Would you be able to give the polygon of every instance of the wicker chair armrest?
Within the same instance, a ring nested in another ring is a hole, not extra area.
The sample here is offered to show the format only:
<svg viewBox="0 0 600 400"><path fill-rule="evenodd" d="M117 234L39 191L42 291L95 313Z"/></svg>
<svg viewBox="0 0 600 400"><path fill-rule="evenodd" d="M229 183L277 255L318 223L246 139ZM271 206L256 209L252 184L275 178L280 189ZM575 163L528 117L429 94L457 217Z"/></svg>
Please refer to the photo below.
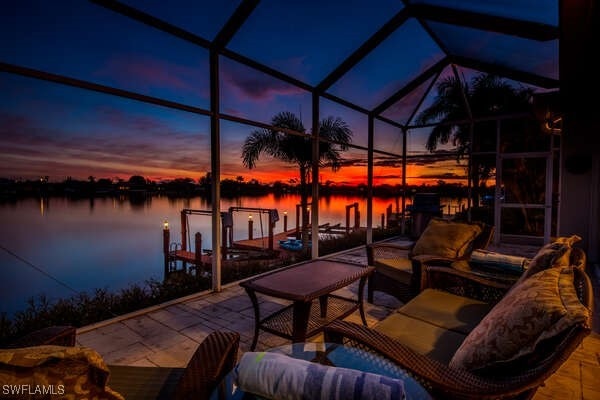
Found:
<svg viewBox="0 0 600 400"><path fill-rule="evenodd" d="M461 296L472 298L494 304L498 302L508 291L513 284L493 280L465 271L444 267L432 266L425 263L423 270L426 277L421 281L425 288L440 289Z"/></svg>
<svg viewBox="0 0 600 400"><path fill-rule="evenodd" d="M570 264L577 268L581 269L581 270L585 271L587 264L587 256L584 250L580 248L572 248L570 256Z"/></svg>
<svg viewBox="0 0 600 400"><path fill-rule="evenodd" d="M36 346L47 345L74 346L76 342L76 328L72 326L52 326L40 329L25 335L22 337L13 341L6 346L8 348L16 348Z"/></svg>
<svg viewBox="0 0 600 400"><path fill-rule="evenodd" d="M392 259L396 258L401 259L405 259L410 256L410 252L413 246L408 246L389 243L377 243L367 245L367 251L368 265L374 265L377 258L381 258Z"/></svg>
<svg viewBox="0 0 600 400"><path fill-rule="evenodd" d="M175 399L208 399L211 393L224 378L227 373L232 370L237 362L237 355L239 346L240 336L238 332L214 331L209 334L200 344L191 359L190 359L176 390Z"/></svg>
<svg viewBox="0 0 600 400"><path fill-rule="evenodd" d="M411 258L413 271L416 277L419 277L419 281L418 283L420 292L429 287L427 279L428 278L426 273L423 273L425 266L433 265L443 267L451 267L452 263L457 259L440 256L432 255L416 255Z"/></svg>
<svg viewBox="0 0 600 400"><path fill-rule="evenodd" d="M519 381L518 383L512 381L487 379L470 373L464 370L453 369L435 360L416 352L390 337L380 332L367 327L350 322L337 320L331 323L325 327L325 340L331 342L358 347L378 354L388 359L403 369L415 379L436 398L487 399L508 397L524 391L536 385Z"/></svg>
<svg viewBox="0 0 600 400"><path fill-rule="evenodd" d="M416 255L411 257L411 260L418 262L424 265L425 264L429 266L445 266L449 267L454 262L458 260L456 258L452 258L434 255L422 254L424 255Z"/></svg>

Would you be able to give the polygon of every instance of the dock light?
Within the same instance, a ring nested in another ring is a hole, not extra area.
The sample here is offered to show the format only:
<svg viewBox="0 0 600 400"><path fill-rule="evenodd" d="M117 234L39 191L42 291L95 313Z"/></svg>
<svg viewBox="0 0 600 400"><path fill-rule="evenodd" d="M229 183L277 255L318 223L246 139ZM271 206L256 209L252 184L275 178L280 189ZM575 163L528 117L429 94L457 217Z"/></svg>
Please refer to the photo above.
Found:
<svg viewBox="0 0 600 400"><path fill-rule="evenodd" d="M168 220L165 219L163 223L163 229L165 230L169 230L169 225Z"/></svg>
<svg viewBox="0 0 600 400"><path fill-rule="evenodd" d="M251 240L253 239L253 222L252 215L251 213L248 217L248 239Z"/></svg>

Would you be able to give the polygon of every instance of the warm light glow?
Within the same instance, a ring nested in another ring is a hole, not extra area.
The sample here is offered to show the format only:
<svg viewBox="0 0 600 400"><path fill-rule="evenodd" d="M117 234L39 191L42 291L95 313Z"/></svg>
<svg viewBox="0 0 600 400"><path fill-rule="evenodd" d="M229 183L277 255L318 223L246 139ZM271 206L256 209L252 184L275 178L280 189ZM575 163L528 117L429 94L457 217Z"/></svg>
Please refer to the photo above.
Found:
<svg viewBox="0 0 600 400"><path fill-rule="evenodd" d="M168 220L165 219L163 223L163 229L165 230L169 230L169 225Z"/></svg>
<svg viewBox="0 0 600 400"><path fill-rule="evenodd" d="M562 123L563 121L562 116L558 115L553 115L549 113L548 112L545 121L544 128L546 132L557 135L560 135L562 131Z"/></svg>
<svg viewBox="0 0 600 400"><path fill-rule="evenodd" d="M248 217L249 220L252 220L253 216L252 218L252 214L251 213Z"/></svg>

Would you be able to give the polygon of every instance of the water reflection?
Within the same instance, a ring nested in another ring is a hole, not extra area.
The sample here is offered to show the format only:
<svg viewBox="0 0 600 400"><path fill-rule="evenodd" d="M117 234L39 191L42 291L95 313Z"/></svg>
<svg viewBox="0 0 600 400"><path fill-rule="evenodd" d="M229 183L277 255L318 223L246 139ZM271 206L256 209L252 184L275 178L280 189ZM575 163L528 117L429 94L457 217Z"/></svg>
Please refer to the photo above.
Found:
<svg viewBox="0 0 600 400"><path fill-rule="evenodd" d="M144 283L148 278L162 279L164 271L162 240L162 224L165 219L170 221L173 234L180 232L180 211L185 208L211 209L208 199L200 197L182 198L142 196L132 197L121 196L73 199L54 197L31 198L0 202L0 244L60 280L80 291L89 291L96 288L121 289L133 283ZM26 299L44 292L50 299L70 294L49 279L8 254L2 253L0 257L0 280L5 288L0 293L0 312L11 312L24 308ZM295 209L300 200L296 195L276 196L269 195L260 197L244 197L222 201L222 210L237 206L277 209L281 218L274 226L274 234L284 231L283 217L287 211L289 230L295 226ZM319 224L329 223L345 225L347 205L357 202L360 213L360 226L366 226L366 199L348 196L331 196L320 199ZM212 249L211 218L190 218L188 230L192 236L198 231L202 234L203 248ZM232 232L233 240L246 239L248 234L248 215L241 213L235 213ZM373 199L373 221L376 226L380 216L395 199ZM266 226L266 217L255 214L254 227Z"/></svg>
<svg viewBox="0 0 600 400"><path fill-rule="evenodd" d="M49 199L46 197L40 197L40 215L43 217L49 205Z"/></svg>

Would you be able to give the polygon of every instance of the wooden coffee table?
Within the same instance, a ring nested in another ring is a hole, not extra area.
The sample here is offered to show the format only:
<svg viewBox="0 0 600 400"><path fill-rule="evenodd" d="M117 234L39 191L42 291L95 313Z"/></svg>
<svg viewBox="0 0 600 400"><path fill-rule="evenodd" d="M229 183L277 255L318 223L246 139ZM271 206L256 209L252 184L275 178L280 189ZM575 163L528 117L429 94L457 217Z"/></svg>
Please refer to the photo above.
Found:
<svg viewBox="0 0 600 400"><path fill-rule="evenodd" d="M344 318L359 308L362 321L365 326L366 322L363 306L363 295L366 278L374 271L374 267L366 267L324 260L316 260L278 271L239 283L247 292L252 302L255 316L255 330L251 350L255 349L260 329L291 340L295 342L304 342L306 338L321 332L324 326L333 320ZM291 304L261 319L258 300L256 293L293 301ZM352 299L332 294L332 292L345 287L358 280L359 284L357 299ZM313 304L313 300L318 298L319 302Z"/></svg>

